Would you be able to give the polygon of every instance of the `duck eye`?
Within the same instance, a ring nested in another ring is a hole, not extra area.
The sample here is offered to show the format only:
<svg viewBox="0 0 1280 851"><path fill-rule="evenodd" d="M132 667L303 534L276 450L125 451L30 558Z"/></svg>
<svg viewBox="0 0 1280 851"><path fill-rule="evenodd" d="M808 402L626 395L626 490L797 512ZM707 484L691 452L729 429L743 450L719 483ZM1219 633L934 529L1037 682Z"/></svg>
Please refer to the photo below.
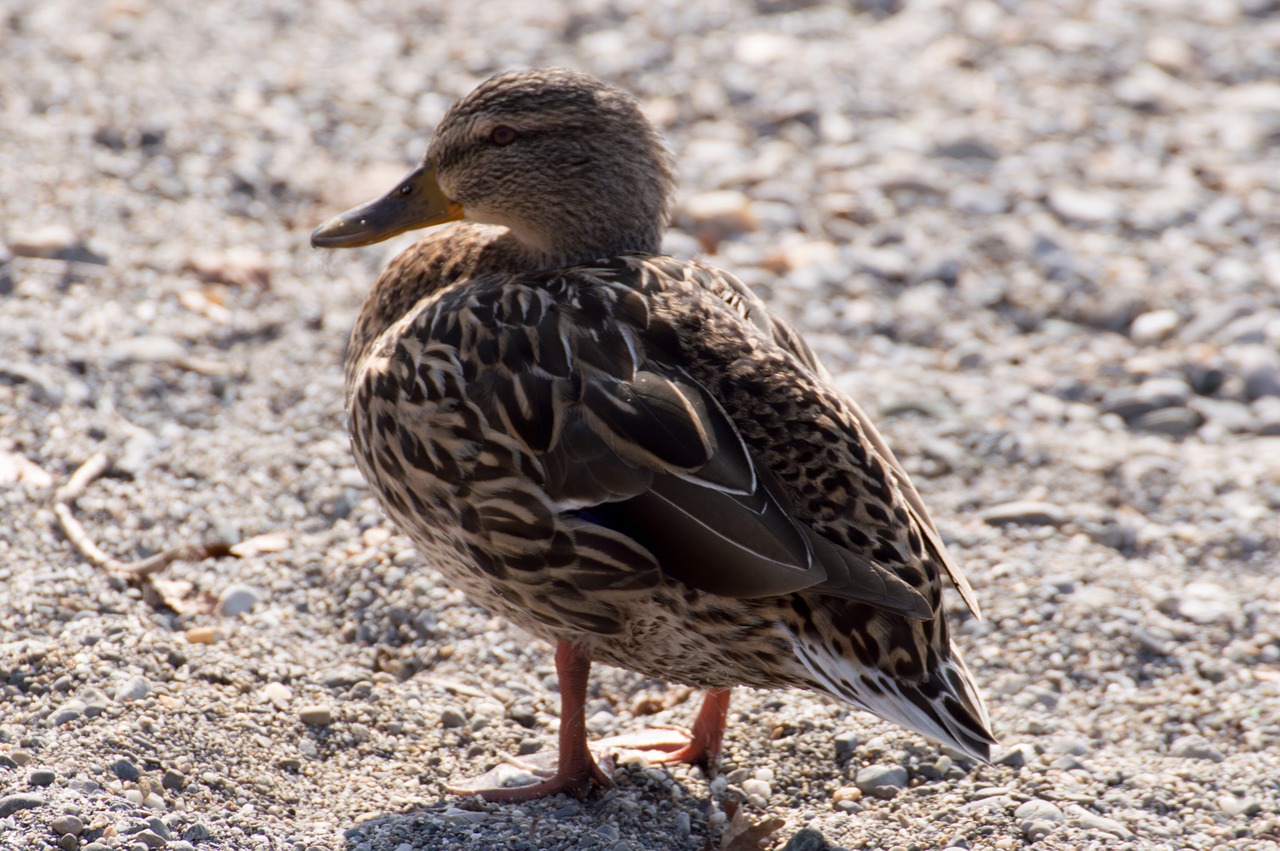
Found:
<svg viewBox="0 0 1280 851"><path fill-rule="evenodd" d="M494 128L491 132L489 138L490 142L497 146L506 146L511 144L517 139L518 135L517 131L510 127L505 125L501 125Z"/></svg>
<svg viewBox="0 0 1280 851"><path fill-rule="evenodd" d="M413 193L415 186L411 183L405 183L399 187L397 191L400 196L407 196Z"/></svg>

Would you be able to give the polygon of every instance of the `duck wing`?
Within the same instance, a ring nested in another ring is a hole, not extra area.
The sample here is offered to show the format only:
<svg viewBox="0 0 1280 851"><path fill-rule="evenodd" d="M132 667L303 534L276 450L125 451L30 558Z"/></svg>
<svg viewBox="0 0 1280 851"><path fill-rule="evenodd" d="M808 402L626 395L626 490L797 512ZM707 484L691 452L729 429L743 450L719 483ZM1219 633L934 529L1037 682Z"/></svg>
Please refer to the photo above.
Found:
<svg viewBox="0 0 1280 851"><path fill-rule="evenodd" d="M457 351L466 396L503 440L514 440L541 469L534 479L553 511L577 530L587 523L617 533L650 553L662 573L699 590L728 597L771 597L812 589L918 619L932 616L932 604L893 570L824 536L797 517L788 490L745 442L736 423L712 393L679 364L686 354L680 341L669 338L670 325L653 315L634 268L617 262L610 266L469 282L464 292L448 293L415 320L427 342ZM570 585L605 583L597 564L588 576L575 576L572 564L557 568ZM708 299L696 306L724 310L719 301ZM516 522L502 523L503 535L515 534Z"/></svg>
<svg viewBox="0 0 1280 851"><path fill-rule="evenodd" d="M863 438L885 462L910 516L920 528L928 552L942 567L970 611L980 619L981 613L976 595L954 556L948 550L919 493L899 461L870 418L856 401L845 396L842 400L857 423ZM753 324L822 380L829 381L830 375L805 341L788 323L770 314L761 300L739 280L718 270L701 267L695 275L685 271L685 276L719 298L746 321ZM667 265L666 276L675 274L670 265L680 263L664 257L665 262L655 259L646 261L648 265Z"/></svg>

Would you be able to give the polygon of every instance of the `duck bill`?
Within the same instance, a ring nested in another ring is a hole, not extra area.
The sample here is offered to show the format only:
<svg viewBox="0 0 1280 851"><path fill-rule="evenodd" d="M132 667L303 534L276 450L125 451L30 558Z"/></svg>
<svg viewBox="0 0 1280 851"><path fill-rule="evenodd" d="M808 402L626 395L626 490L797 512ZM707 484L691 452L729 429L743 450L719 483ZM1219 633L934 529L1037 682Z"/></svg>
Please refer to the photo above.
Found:
<svg viewBox="0 0 1280 851"><path fill-rule="evenodd" d="M462 206L446 197L437 181L435 167L423 164L414 169L392 191L381 197L336 216L318 227L311 235L311 246L318 248L340 248L364 246L380 242L410 230L433 226L461 219L464 213Z"/></svg>

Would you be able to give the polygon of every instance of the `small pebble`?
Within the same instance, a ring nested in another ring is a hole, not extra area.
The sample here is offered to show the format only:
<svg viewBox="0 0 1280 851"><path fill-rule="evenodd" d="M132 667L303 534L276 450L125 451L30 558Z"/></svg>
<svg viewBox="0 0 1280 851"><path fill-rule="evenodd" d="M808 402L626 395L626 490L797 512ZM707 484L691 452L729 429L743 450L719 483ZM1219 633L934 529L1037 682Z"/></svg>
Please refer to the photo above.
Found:
<svg viewBox="0 0 1280 851"><path fill-rule="evenodd" d="M586 724L587 730L594 734L602 734L611 731L614 727L617 720L613 713L603 710L594 713L587 719Z"/></svg>
<svg viewBox="0 0 1280 851"><path fill-rule="evenodd" d="M182 772L168 767L164 772L161 780L161 784L163 788L174 791L182 790L185 786L186 782L186 777Z"/></svg>
<svg viewBox="0 0 1280 851"><path fill-rule="evenodd" d="M832 799L834 803L839 803L843 801L856 801L861 799L863 792L856 786L839 787L833 794Z"/></svg>
<svg viewBox="0 0 1280 851"><path fill-rule="evenodd" d="M870 765L858 770L855 777L855 785L865 795L886 796L886 792L877 790L896 790L907 787L909 780L909 776L906 768L896 765Z"/></svg>
<svg viewBox="0 0 1280 851"><path fill-rule="evenodd" d="M837 735L834 739L836 757L839 761L845 759L852 755L856 750L860 741L858 733L851 731L847 731Z"/></svg>
<svg viewBox="0 0 1280 851"><path fill-rule="evenodd" d="M133 838L148 848L162 848L166 846L167 840L151 830L144 830L134 834Z"/></svg>
<svg viewBox="0 0 1280 851"><path fill-rule="evenodd" d="M166 840L171 839L171 833L167 825L159 817L149 817L146 821L151 830L157 835Z"/></svg>
<svg viewBox="0 0 1280 851"><path fill-rule="evenodd" d="M185 637L188 642L192 644L204 644L206 645L215 643L222 638L222 631L213 627L191 627L185 633Z"/></svg>
<svg viewBox="0 0 1280 851"><path fill-rule="evenodd" d="M454 706L446 706L441 713L441 725L446 729L452 729L464 726L467 722L466 715L458 708Z"/></svg>
<svg viewBox="0 0 1280 851"><path fill-rule="evenodd" d="M115 692L114 699L118 702L129 702L143 699L151 693L151 682L144 676L134 676L123 683Z"/></svg>
<svg viewBox="0 0 1280 851"><path fill-rule="evenodd" d="M577 803L571 802L553 811L552 816L558 819L565 819L577 816L581 812L581 808Z"/></svg>
<svg viewBox="0 0 1280 851"><path fill-rule="evenodd" d="M122 781L136 781L141 777L141 773L137 767L129 760L125 758L121 758L112 763L111 768L114 774Z"/></svg>
<svg viewBox="0 0 1280 851"><path fill-rule="evenodd" d="M1065 817L1063 811L1053 803L1038 798L1034 798L1018 806L1014 813L1015 818L1021 821L1033 821L1037 820L1053 822L1061 822Z"/></svg>
<svg viewBox="0 0 1280 851"><path fill-rule="evenodd" d="M299 719L303 724L318 726L323 726L331 724L333 719L331 706L317 704L305 706L299 709L298 714Z"/></svg>
<svg viewBox="0 0 1280 851"><path fill-rule="evenodd" d="M77 816L68 814L57 817L50 823L50 827L59 835L78 835L84 830L84 822Z"/></svg>
<svg viewBox="0 0 1280 851"><path fill-rule="evenodd" d="M1177 311L1170 309L1162 309L1141 314L1132 321L1129 328L1129 336L1136 342L1140 344L1150 344L1158 342L1176 331L1181 322L1181 318Z"/></svg>
<svg viewBox="0 0 1280 851"><path fill-rule="evenodd" d="M1060 187L1051 191L1047 199L1049 208L1061 218L1071 223L1087 225L1094 225L1113 221L1119 217L1122 208L1114 200L1098 193L1091 193L1068 187Z"/></svg>
<svg viewBox="0 0 1280 851"><path fill-rule="evenodd" d="M1006 751L995 759L996 764L1017 768L1029 764L1036 756L1034 747L1028 744L1020 743L1012 746Z"/></svg>
<svg viewBox="0 0 1280 851"><path fill-rule="evenodd" d="M979 512L978 517L989 525L996 526L1008 525L1055 526L1064 525L1070 518L1065 510L1051 503L1035 501L1015 501L988 507Z"/></svg>
<svg viewBox="0 0 1280 851"><path fill-rule="evenodd" d="M50 718L54 726L60 726L66 724L79 718L84 714L87 707L85 702L79 699L74 698L63 702Z"/></svg>
<svg viewBox="0 0 1280 851"><path fill-rule="evenodd" d="M183 840L195 844L206 841L213 836L209 828L201 822L197 821L192 824L183 830L181 835Z"/></svg>
<svg viewBox="0 0 1280 851"><path fill-rule="evenodd" d="M1209 624L1230 619L1239 611L1240 606L1234 595L1221 585L1206 581L1196 581L1188 584L1181 589L1181 594L1176 603L1176 610L1178 615L1197 624Z"/></svg>
<svg viewBox="0 0 1280 851"><path fill-rule="evenodd" d="M219 612L225 617L234 617L249 613L257 604L261 598L260 592L250 586L241 584L231 586L224 590L219 603Z"/></svg>
<svg viewBox="0 0 1280 851"><path fill-rule="evenodd" d="M29 785L39 787L46 787L54 783L57 775L54 771L47 769L38 769L31 772L28 776L28 781Z"/></svg>
<svg viewBox="0 0 1280 851"><path fill-rule="evenodd" d="M743 791L747 793L748 799L754 806L761 808L767 806L768 800L772 792L770 784L762 780L753 778L745 780L742 784Z"/></svg>
<svg viewBox="0 0 1280 851"><path fill-rule="evenodd" d="M1177 758L1203 760L1217 763L1222 762L1225 758L1224 754L1209 743L1203 736L1195 735L1187 735L1174 740L1170 746L1170 755Z"/></svg>
<svg viewBox="0 0 1280 851"><path fill-rule="evenodd" d="M529 730L537 726L537 716L533 709L525 705L515 705L507 710L507 717Z"/></svg>

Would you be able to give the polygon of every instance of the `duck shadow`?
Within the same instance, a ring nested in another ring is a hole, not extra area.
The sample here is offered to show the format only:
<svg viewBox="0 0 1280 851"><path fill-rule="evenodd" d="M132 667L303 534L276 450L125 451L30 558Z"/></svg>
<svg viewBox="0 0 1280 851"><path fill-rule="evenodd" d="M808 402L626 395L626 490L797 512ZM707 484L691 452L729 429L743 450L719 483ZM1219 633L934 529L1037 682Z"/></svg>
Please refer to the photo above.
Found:
<svg viewBox="0 0 1280 851"><path fill-rule="evenodd" d="M763 851L768 847L784 851L847 851L828 842L820 831L806 826L785 837L777 835L782 820L750 815L735 801L728 801L715 824L710 816L718 810L712 798L691 793L686 783L660 769L630 768L613 774L618 787L582 798L561 795L523 804L492 804L474 797L448 796L439 802L404 813L386 813L366 819L344 831L344 848L348 851L406 851L410 849L512 849L516 851L566 851L570 849L599 849L607 851Z"/></svg>
<svg viewBox="0 0 1280 851"><path fill-rule="evenodd" d="M560 795L521 804L489 803L475 797L446 794L438 802L403 813L383 813L346 829L343 836L347 851L395 851L399 849L472 849L507 848L517 851L558 851L562 849L617 849L677 851L720 848L721 827L709 823L715 808L705 788L694 793L685 782L664 770L629 767L614 771L615 789L594 792L585 798Z"/></svg>

